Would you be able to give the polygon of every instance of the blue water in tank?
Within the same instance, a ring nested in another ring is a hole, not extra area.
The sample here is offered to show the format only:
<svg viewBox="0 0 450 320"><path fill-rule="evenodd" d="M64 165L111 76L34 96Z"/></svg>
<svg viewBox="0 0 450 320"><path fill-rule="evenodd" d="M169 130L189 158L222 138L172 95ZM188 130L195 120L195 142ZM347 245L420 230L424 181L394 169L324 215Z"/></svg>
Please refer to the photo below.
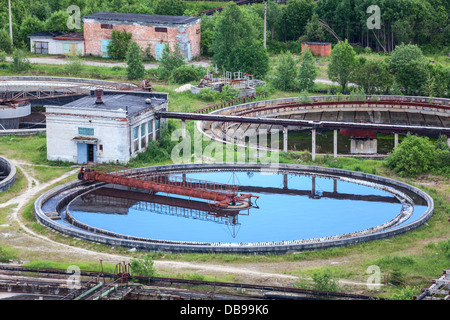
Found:
<svg viewBox="0 0 450 320"><path fill-rule="evenodd" d="M396 217L401 212L401 204L393 195L386 191L350 182L316 176L284 174L268 174L257 172L206 172L186 174L186 178L191 178L229 184L237 184L247 188L258 187L257 192L250 192L260 197L256 202L258 208L243 209L236 217L222 218L212 215L196 214L195 210L183 216L180 213L183 208L167 206L152 206L151 202L141 201L118 207L114 204L96 203L82 203L77 199L69 208L73 216L79 221L97 228L132 236L153 239L175 241L235 243L262 242L299 240L344 234L363 230L380 225ZM421 215L425 211L426 206L416 204L413 216L406 223ZM161 195L176 198L186 198L181 196L171 195ZM190 199L204 202L200 199Z"/></svg>

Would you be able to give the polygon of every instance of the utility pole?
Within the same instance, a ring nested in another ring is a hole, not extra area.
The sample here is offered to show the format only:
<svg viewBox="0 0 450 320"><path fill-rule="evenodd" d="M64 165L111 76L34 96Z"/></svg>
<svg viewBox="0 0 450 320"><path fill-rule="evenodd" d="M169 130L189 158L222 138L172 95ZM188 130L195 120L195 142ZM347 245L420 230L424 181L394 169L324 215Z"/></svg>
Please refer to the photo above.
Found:
<svg viewBox="0 0 450 320"><path fill-rule="evenodd" d="M267 20L266 22L267 18L266 19L267 11L267 0L265 0L264 3L264 46L266 49L266 26Z"/></svg>
<svg viewBox="0 0 450 320"><path fill-rule="evenodd" d="M11 48L13 45L13 39L12 26L12 22L11 5L11 0L8 0L9 10L9 26L10 32Z"/></svg>

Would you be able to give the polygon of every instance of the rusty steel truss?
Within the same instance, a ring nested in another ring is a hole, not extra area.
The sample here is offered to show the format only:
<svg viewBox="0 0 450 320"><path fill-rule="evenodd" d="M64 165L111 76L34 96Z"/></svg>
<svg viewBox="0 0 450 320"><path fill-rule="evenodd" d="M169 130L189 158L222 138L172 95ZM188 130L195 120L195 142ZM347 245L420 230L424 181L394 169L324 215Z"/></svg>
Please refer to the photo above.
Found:
<svg viewBox="0 0 450 320"><path fill-rule="evenodd" d="M238 194L239 188L237 185L224 184L166 174L152 173L137 169L115 170L113 166L97 164L91 164L86 166L81 167L78 177L79 179L90 183L97 182L101 182L141 189L147 190L153 193L177 194L191 198L197 198L210 201L209 204L221 208L234 210L247 208L252 205L252 198L259 198L251 194Z"/></svg>

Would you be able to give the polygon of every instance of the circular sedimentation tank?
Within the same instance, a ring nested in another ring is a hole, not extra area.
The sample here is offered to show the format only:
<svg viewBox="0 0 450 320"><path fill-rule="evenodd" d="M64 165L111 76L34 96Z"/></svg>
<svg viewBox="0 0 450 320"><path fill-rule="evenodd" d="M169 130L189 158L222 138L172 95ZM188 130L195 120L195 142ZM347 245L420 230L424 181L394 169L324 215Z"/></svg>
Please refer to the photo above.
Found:
<svg viewBox="0 0 450 320"><path fill-rule="evenodd" d="M343 246L392 237L417 228L431 217L434 207L432 198L421 190L399 181L366 173L323 167L281 164L236 164L218 163L214 164L199 164L171 165L140 168L136 172L185 177L206 180L224 184L233 182L239 186L239 194L253 194L252 203L237 203L231 208L219 208L208 201L173 194L151 193L147 190L137 189L100 182L74 181L46 192L35 203L37 218L43 224L64 234L95 242L147 251L241 253L275 253L279 254Z"/></svg>

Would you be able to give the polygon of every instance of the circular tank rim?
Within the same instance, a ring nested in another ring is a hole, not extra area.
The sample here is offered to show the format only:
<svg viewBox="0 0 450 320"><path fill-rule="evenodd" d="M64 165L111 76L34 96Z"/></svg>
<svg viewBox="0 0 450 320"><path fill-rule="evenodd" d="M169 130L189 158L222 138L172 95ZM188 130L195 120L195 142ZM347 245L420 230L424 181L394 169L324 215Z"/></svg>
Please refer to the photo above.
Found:
<svg viewBox="0 0 450 320"><path fill-rule="evenodd" d="M426 193L415 187L397 180L365 173L333 168L301 165L281 164L217 163L213 164L202 164L168 165L140 168L155 172L180 171L194 169L201 171L234 171L258 170L269 172L289 171L343 176L377 183L407 190L425 201L427 208L423 214L411 222L373 233L340 239L330 240L323 238L310 242L292 243L292 241L254 244L250 245L246 244L216 245L172 243L141 241L125 239L94 233L59 223L52 220L42 210L43 204L51 198L57 195L75 188L76 191L60 199L58 203L58 209L66 205L76 196L103 185L103 183L96 183L88 185L80 181L73 181L48 191L40 196L35 203L35 210L38 221L42 224L64 234L91 241L114 246L120 246L139 250L148 251L217 253L262 254L270 253L279 254L344 246L393 237L415 229L427 221L432 215L434 211L434 203L432 198Z"/></svg>

